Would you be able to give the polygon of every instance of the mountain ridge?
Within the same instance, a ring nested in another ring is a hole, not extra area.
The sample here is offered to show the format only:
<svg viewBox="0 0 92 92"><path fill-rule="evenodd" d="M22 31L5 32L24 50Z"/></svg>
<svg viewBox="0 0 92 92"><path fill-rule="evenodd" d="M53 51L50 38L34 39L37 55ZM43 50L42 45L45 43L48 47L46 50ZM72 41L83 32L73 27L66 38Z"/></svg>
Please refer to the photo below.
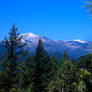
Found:
<svg viewBox="0 0 92 92"><path fill-rule="evenodd" d="M38 41L40 38L43 42L45 50L50 54L48 55L55 56L59 56L59 57L63 55L64 51L66 50L70 57L76 58L80 58L79 57L87 54L91 52L89 49L91 49L92 42L89 42L77 39L68 41L58 40L53 40L43 36L36 35L32 33L24 33L26 34L22 34L23 38L22 40L27 43L27 47L31 50L29 51L33 53L35 52L35 49L38 43Z"/></svg>
<svg viewBox="0 0 92 92"><path fill-rule="evenodd" d="M25 48L28 48L30 53L33 54L35 54L35 50L38 43L38 40L41 39L43 43L45 49L50 56L55 56L60 59L63 55L65 50L66 52L67 50L68 55L73 58L76 59L89 53L92 52L90 49L92 48L92 42L83 41L78 39L68 41L58 40L53 40L46 37L37 35L30 32L31 33L20 34L21 37L22 35L22 40L20 40L24 43L26 42L27 44ZM4 48L1 42L0 43L0 50L1 48L0 55L4 50Z"/></svg>

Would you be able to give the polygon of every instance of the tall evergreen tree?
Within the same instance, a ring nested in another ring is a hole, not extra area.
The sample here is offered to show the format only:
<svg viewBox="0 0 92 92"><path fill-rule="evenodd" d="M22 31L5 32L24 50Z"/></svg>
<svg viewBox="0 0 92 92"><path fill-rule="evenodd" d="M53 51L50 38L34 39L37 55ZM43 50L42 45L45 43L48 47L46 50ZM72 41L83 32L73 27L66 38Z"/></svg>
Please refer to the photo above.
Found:
<svg viewBox="0 0 92 92"><path fill-rule="evenodd" d="M34 59L34 71L33 80L34 88L34 92L43 92L44 91L46 87L46 81L47 83L46 78L47 80L46 75L47 71L48 73L46 65L48 64L48 58L49 58L45 50L44 49L43 44L41 39L40 39L37 46L36 51L36 53Z"/></svg>
<svg viewBox="0 0 92 92"><path fill-rule="evenodd" d="M29 56L31 55L27 56L27 58L21 62L19 63L18 68L20 71L18 74L18 79L19 77L18 81L19 79L19 84L20 88L19 86L20 90L24 90L26 92L30 92L31 89L31 92L34 92L33 87L33 74L34 70L33 72L34 63L33 56Z"/></svg>
<svg viewBox="0 0 92 92"><path fill-rule="evenodd" d="M9 33L9 37L5 37L4 42L3 40L3 45L6 47L7 51L7 56L6 61L7 63L5 67L6 67L5 70L8 75L9 81L8 82L8 86L7 84L9 91L9 92L13 91L11 92L17 92L15 91L18 87L17 80L17 74L19 71L17 69L17 63L23 59L24 55L23 56L24 50L23 52L24 49L23 48L25 45L21 43L22 36L19 35L19 33L17 33L17 28L15 26L14 24L10 32ZM2 64L1 65L2 67Z"/></svg>
<svg viewBox="0 0 92 92"><path fill-rule="evenodd" d="M61 90L63 90L63 92L69 92L73 91L73 82L77 81L76 80L76 70L73 64L71 63L73 62L68 62L66 59L65 61L59 69L58 74L59 78L61 82Z"/></svg>
<svg viewBox="0 0 92 92"><path fill-rule="evenodd" d="M50 81L51 83L51 80L54 80L57 74L58 66L58 62L56 58L54 57L50 57L48 65L48 70L49 68L48 72L47 76L48 74L48 81L49 79L48 85Z"/></svg>
<svg viewBox="0 0 92 92"><path fill-rule="evenodd" d="M7 56L5 55L1 58L0 63L0 92L9 92L9 85L10 87L9 83L9 79L7 65Z"/></svg>
<svg viewBox="0 0 92 92"><path fill-rule="evenodd" d="M59 64L59 65L56 78L55 79L54 81L53 79L49 85L49 92L74 92L73 82L76 82L77 78L76 80L77 76L77 73L76 68L71 61L68 61L68 57L66 56L68 56L66 52L65 52L64 56L62 60Z"/></svg>

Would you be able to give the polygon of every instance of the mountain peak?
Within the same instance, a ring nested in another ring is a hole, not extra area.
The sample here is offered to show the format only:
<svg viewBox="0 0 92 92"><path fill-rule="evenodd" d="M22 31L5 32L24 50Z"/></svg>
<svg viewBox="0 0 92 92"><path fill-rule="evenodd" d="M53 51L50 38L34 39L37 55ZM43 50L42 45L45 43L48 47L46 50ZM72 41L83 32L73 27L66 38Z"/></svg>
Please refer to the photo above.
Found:
<svg viewBox="0 0 92 92"><path fill-rule="evenodd" d="M85 43L87 42L79 39L74 39L76 40L72 40L80 43Z"/></svg>
<svg viewBox="0 0 92 92"><path fill-rule="evenodd" d="M35 38L33 37L38 37L38 35L34 34L30 32L31 33L25 33L21 35L23 36L32 37Z"/></svg>

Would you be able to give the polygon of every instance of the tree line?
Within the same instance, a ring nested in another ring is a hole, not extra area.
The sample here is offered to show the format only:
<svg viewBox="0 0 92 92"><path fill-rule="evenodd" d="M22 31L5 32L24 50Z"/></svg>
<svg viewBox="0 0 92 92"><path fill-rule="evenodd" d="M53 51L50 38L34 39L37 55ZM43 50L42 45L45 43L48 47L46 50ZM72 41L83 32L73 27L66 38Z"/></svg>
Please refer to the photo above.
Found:
<svg viewBox="0 0 92 92"><path fill-rule="evenodd" d="M62 57L60 61L58 61L56 57L53 57L49 56L47 52L45 51L43 43L41 39L39 39L38 44L36 48L35 55L32 56L28 51L26 48L27 43L22 43L22 37L17 31L17 29L14 24L11 30L10 29L9 35L7 38L5 35L4 41L3 39L2 43L6 49L5 53L3 55L0 60L0 92L91 92L92 90L92 55L90 54L87 55L79 58L76 62L72 59L69 59L69 58L66 51L64 52L64 56Z"/></svg>

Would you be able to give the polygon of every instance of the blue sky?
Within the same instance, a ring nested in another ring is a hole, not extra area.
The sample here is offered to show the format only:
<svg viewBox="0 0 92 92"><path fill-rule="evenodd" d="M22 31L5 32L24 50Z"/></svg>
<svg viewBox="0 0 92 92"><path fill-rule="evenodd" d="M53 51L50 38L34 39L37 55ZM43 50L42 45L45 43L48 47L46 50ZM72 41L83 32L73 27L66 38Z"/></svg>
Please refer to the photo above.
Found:
<svg viewBox="0 0 92 92"><path fill-rule="evenodd" d="M92 37L92 21L89 16L88 13L84 7L84 0L0 0L0 39L3 39L4 37L9 31L13 23L15 23L18 28L18 32L23 33L31 32L36 34L45 36L54 40L68 40L79 39L84 40L91 41Z"/></svg>

